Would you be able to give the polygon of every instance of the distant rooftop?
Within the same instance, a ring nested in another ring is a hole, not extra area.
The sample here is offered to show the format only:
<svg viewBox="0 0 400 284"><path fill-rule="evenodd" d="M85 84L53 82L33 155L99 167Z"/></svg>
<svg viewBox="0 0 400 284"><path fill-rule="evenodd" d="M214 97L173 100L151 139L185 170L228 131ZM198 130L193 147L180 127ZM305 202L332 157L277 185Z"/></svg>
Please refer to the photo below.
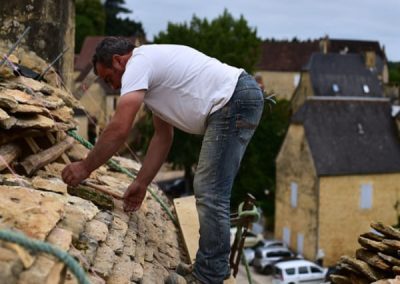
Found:
<svg viewBox="0 0 400 284"><path fill-rule="evenodd" d="M361 174L400 173L400 146L397 129L391 114L391 106L389 100L381 98L376 99L372 98L363 99L355 98L322 98L314 97L306 102L292 118L292 123L303 124L318 176Z"/></svg>
<svg viewBox="0 0 400 284"><path fill-rule="evenodd" d="M383 97L383 88L381 83L377 77L381 74L383 69L383 60L378 56L376 56L376 64L374 68L368 68L366 67L363 55L354 53L350 54L329 53L325 54L321 53L313 53L308 63L305 68L310 74L311 81L315 96L358 96L379 97Z"/></svg>
<svg viewBox="0 0 400 284"><path fill-rule="evenodd" d="M345 52L350 53L357 53L361 54L368 51L373 51L383 59L387 59L384 51L380 46L378 41L353 40L343 39L336 39L322 38L322 39L303 41L283 41L267 40L262 43L261 52L261 56L256 68L260 70L279 71L285 71L300 72L303 67L308 61L312 53L323 51L325 42L326 44L327 52L334 53L341 53Z"/></svg>

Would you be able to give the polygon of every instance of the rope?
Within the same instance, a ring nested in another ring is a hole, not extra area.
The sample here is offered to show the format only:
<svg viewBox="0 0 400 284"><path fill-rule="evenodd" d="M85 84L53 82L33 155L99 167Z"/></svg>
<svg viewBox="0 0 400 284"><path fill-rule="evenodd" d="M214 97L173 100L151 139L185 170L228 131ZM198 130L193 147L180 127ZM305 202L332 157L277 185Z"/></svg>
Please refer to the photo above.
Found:
<svg viewBox="0 0 400 284"><path fill-rule="evenodd" d="M67 265L67 266L72 272L76 277L80 284L91 284L88 280L84 271L74 258L66 252L50 244L37 240L30 239L26 236L24 234L15 232L8 230L0 230L0 239L20 245L32 251L37 252L44 252L50 254L54 256Z"/></svg>
<svg viewBox="0 0 400 284"><path fill-rule="evenodd" d="M252 209L248 210L243 210L244 202L243 202L239 204L238 213L238 215L240 218L245 217L253 217L252 222L256 222L258 221L260 217L260 213L258 211L256 206L253 206Z"/></svg>
<svg viewBox="0 0 400 284"><path fill-rule="evenodd" d="M147 190L151 195L161 206L170 218L175 225L178 226L178 222L177 221L170 210L168 208L166 204L162 201L160 197L149 188L147 188ZM136 176L127 169L121 166L116 162L111 159L107 162L107 165L114 169L127 175L131 178L136 178ZM78 135L75 131L71 130L67 130L67 134L72 137L79 142L84 146L89 149L93 149L93 145L82 137Z"/></svg>
<svg viewBox="0 0 400 284"><path fill-rule="evenodd" d="M247 276L248 280L248 283L251 284L253 283L251 274L247 260L245 256L244 249L242 249L242 259L245 266Z"/></svg>

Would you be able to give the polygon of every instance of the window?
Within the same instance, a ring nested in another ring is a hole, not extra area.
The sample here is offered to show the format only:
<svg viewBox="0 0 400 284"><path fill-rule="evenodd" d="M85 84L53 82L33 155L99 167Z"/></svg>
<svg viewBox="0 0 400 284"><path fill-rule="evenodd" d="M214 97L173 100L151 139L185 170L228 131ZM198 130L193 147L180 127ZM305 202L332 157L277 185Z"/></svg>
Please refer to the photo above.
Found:
<svg viewBox="0 0 400 284"><path fill-rule="evenodd" d="M297 183L293 182L291 182L291 204L292 208L296 208L297 206L297 196L298 188Z"/></svg>
<svg viewBox="0 0 400 284"><path fill-rule="evenodd" d="M299 233L297 235L297 253L301 255L303 254L304 239L304 235Z"/></svg>
<svg viewBox="0 0 400 284"><path fill-rule="evenodd" d="M370 90L368 85L364 84L363 86L363 90L365 94L371 93L370 92Z"/></svg>
<svg viewBox="0 0 400 284"><path fill-rule="evenodd" d="M308 274L308 270L307 266L302 266L298 268L299 274Z"/></svg>
<svg viewBox="0 0 400 284"><path fill-rule="evenodd" d="M332 85L332 89L335 94L339 93L340 89L338 84L334 83Z"/></svg>
<svg viewBox="0 0 400 284"><path fill-rule="evenodd" d="M313 266L311 266L311 273L322 273L322 270L317 267Z"/></svg>
<svg viewBox="0 0 400 284"><path fill-rule="evenodd" d="M368 209L372 208L373 196L373 189L372 184L362 184L360 190L360 209Z"/></svg>
<svg viewBox="0 0 400 284"><path fill-rule="evenodd" d="M293 268L289 268L285 269L286 274L289 275L294 275L295 273L295 269Z"/></svg>
<svg viewBox="0 0 400 284"><path fill-rule="evenodd" d="M284 227L283 230L283 242L287 245L291 244L290 243L290 229L286 227Z"/></svg>
<svg viewBox="0 0 400 284"><path fill-rule="evenodd" d="M297 87L300 81L300 74L295 74L294 77L294 82L293 80L294 86L295 87Z"/></svg>

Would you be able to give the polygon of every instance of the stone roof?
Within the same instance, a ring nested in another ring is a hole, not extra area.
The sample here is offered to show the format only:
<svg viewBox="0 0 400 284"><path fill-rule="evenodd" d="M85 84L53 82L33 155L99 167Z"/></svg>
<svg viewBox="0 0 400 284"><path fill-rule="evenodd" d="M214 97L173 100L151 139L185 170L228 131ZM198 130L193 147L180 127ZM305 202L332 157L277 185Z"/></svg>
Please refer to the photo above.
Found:
<svg viewBox="0 0 400 284"><path fill-rule="evenodd" d="M365 99L353 98L314 97L307 100L306 102L292 118L292 123L304 125L306 138L309 145L318 176L400 173L400 146L398 132L391 114L391 106L389 100L376 98Z"/></svg>
<svg viewBox="0 0 400 284"><path fill-rule="evenodd" d="M312 41L263 41L261 48L261 56L259 61L256 67L258 70L279 71L286 71L299 72L309 59L312 53L319 51L319 43L316 39Z"/></svg>
<svg viewBox="0 0 400 284"><path fill-rule="evenodd" d="M260 60L255 67L259 70L295 72L300 72L305 64L307 63L312 53L322 51L322 41L327 40L327 52L334 53L340 53L342 52L363 54L367 51L373 51L383 59L387 59L384 50L380 47L379 42L375 41L352 40L342 39L331 39L323 39L301 41L296 40L292 41L285 41L267 40L262 43Z"/></svg>
<svg viewBox="0 0 400 284"><path fill-rule="evenodd" d="M330 39L329 41L328 52L335 53L347 52L348 53L357 53L361 54L367 51L374 51L376 55L383 59L386 59L386 55L384 51L381 47L378 41L357 40L345 39Z"/></svg>
<svg viewBox="0 0 400 284"><path fill-rule="evenodd" d="M6 162L0 161L0 229L9 229L21 232L32 238L48 242L68 252L76 258L85 269L91 283L163 283L170 270L176 267L182 256L176 227L161 207L151 196L147 195L141 209L133 213L125 213L122 209L121 201L111 198L112 194L120 196L132 181L127 175L116 172L107 166L102 166L91 174L86 183L75 188L68 187L61 179L61 171L69 162L83 159L89 151L66 134L66 130L73 129L76 125L72 118L73 108L80 108L79 104L70 93L59 85L59 80L52 74L46 76L47 83L21 77L15 77L5 64L0 69L0 155ZM0 283L58 283L61 277L67 284L78 283L70 273L64 274L64 264L42 253L32 253L18 246L0 240ZM40 73L48 64L30 53L29 63L19 61L19 50L12 58L20 64L26 65L31 64ZM116 156L115 161L136 175L141 165L131 160ZM172 210L172 205L154 183L149 186ZM98 188L110 194L99 193ZM6 53L0 47L0 54Z"/></svg>
<svg viewBox="0 0 400 284"><path fill-rule="evenodd" d="M356 96L383 97L383 87L378 78L383 69L383 61L380 57L376 56L376 67L371 69L366 67L363 55L359 54L319 53L313 53L304 69L309 72L315 96Z"/></svg>

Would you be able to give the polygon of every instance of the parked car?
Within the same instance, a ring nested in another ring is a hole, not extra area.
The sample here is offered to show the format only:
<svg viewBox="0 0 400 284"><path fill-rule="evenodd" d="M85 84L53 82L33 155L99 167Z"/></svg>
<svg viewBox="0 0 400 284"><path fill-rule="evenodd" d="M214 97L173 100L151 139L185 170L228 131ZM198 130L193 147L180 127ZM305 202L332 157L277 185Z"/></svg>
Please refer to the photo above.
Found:
<svg viewBox="0 0 400 284"><path fill-rule="evenodd" d="M253 246L263 239L263 238L262 234L256 234L250 231L248 231L246 235L245 241L244 244L244 248L252 247ZM231 245L233 244L237 230L237 227L232 227L230 230L231 240Z"/></svg>
<svg viewBox="0 0 400 284"><path fill-rule="evenodd" d="M272 264L281 259L294 257L294 255L288 248L284 247L258 247L260 248L256 249L255 256L253 263L253 265L258 272L266 274L270 274L272 271Z"/></svg>
<svg viewBox="0 0 400 284"><path fill-rule="evenodd" d="M310 261L302 259L295 260L290 260L286 261L278 262L273 265L273 277L272 284L283 284L318 283L325 283L325 277L327 272L327 268L324 268Z"/></svg>
<svg viewBox="0 0 400 284"><path fill-rule="evenodd" d="M286 244L281 241L271 239L267 240L268 239L263 239L259 241L256 244L250 248L245 248L243 253L246 260L249 265L252 265L255 257L255 252L258 248L263 247L286 247Z"/></svg>

